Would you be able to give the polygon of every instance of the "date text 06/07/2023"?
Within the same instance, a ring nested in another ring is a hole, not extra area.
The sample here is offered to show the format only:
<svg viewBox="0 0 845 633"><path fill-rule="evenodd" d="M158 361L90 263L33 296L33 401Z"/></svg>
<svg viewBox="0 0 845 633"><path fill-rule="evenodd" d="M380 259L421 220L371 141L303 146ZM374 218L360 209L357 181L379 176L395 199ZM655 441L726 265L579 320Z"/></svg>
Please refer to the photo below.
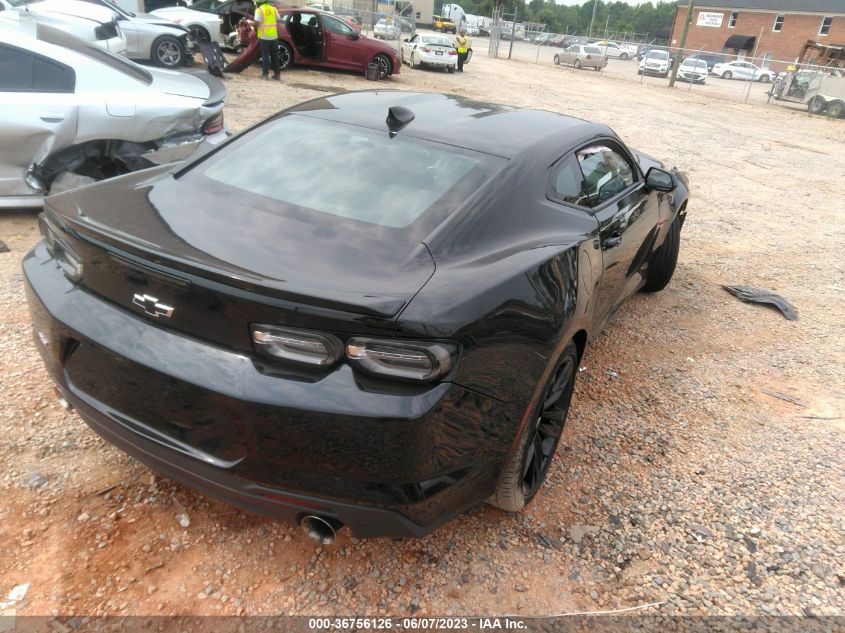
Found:
<svg viewBox="0 0 845 633"><path fill-rule="evenodd" d="M517 619L494 617L487 618L481 617L472 618L458 617L426 617L380 618L352 617L348 618L310 618L308 622L309 629L314 630L388 630L392 629L403 630L467 630L471 629L482 630L521 630L526 628L526 622Z"/></svg>

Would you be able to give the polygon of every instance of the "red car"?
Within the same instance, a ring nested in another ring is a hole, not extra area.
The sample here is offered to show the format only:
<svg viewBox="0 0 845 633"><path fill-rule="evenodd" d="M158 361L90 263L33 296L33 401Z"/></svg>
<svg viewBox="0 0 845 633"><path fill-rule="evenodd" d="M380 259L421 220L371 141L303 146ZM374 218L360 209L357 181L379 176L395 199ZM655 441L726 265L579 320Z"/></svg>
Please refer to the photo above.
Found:
<svg viewBox="0 0 845 633"><path fill-rule="evenodd" d="M383 79L400 72L401 66L398 50L383 42L368 38L334 15L310 8L292 9L280 9L281 21L279 32L281 63L283 69L295 64L328 67L365 73L370 62L376 63L378 67L378 78Z"/></svg>

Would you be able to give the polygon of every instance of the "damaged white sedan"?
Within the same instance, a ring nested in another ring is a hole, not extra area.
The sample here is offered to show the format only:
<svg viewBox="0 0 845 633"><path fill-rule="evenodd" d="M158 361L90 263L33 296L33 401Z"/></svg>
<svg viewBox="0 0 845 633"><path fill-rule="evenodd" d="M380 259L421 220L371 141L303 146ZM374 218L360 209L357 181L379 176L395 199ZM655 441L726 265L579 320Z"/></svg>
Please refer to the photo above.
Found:
<svg viewBox="0 0 845 633"><path fill-rule="evenodd" d="M220 81L205 72L191 73L144 67L49 26L37 23L30 32L0 23L0 140L0 208L40 207L44 195L86 183L185 158L201 143L214 145L226 137L223 115L225 89Z"/></svg>

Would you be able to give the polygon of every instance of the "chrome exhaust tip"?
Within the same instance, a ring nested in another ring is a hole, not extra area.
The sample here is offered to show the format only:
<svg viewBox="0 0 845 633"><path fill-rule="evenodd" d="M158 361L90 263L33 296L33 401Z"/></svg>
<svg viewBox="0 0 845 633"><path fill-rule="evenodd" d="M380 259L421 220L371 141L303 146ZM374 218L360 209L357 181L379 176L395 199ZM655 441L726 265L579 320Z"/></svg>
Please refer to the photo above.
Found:
<svg viewBox="0 0 845 633"><path fill-rule="evenodd" d="M312 539L323 545L330 545L335 542L336 532L343 524L338 520L328 517L323 517L316 515L307 515L301 519L300 525L304 532Z"/></svg>

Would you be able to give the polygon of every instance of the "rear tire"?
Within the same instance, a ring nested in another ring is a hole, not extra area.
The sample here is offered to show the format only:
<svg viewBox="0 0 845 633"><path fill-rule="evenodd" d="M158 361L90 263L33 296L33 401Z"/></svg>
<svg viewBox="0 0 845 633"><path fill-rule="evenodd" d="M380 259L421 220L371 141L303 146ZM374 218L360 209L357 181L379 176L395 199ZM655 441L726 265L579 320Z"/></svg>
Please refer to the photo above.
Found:
<svg viewBox="0 0 845 633"><path fill-rule="evenodd" d="M808 103L808 111L813 114L819 114L823 113L827 105L823 97L817 95L812 98Z"/></svg>
<svg viewBox="0 0 845 633"><path fill-rule="evenodd" d="M761 75L759 81L764 84L770 83L771 79L769 75Z"/></svg>
<svg viewBox="0 0 845 633"><path fill-rule="evenodd" d="M573 65L575 69L580 69L581 65L581 63L579 59L576 59L573 64Z"/></svg>
<svg viewBox="0 0 845 633"><path fill-rule="evenodd" d="M620 59L624 61L627 61L629 58L628 54L623 52L620 56Z"/></svg>
<svg viewBox="0 0 845 633"><path fill-rule="evenodd" d="M554 64L556 65L560 65L560 60L559 55L555 55L554 58Z"/></svg>
<svg viewBox="0 0 845 633"><path fill-rule="evenodd" d="M556 367L543 389L542 394L529 416L529 420L514 448L504 464L495 492L487 501L492 505L508 512L519 512L532 500L541 487L551 464L567 417L578 368L578 352L574 341L570 341L564 350Z"/></svg>
<svg viewBox="0 0 845 633"><path fill-rule="evenodd" d="M676 216L662 245L651 256L646 273L646 282L642 289L645 292L656 292L664 289L671 279L675 270L679 252L680 240L680 220Z"/></svg>
<svg viewBox="0 0 845 633"><path fill-rule="evenodd" d="M451 66L447 67L447 71L450 75L451 74L455 73L456 69L454 66Z"/></svg>
<svg viewBox="0 0 845 633"><path fill-rule="evenodd" d="M170 35L163 35L155 40L151 48L151 58L154 63L165 68L173 69L181 67L185 63L186 52L182 44L178 38Z"/></svg>
<svg viewBox="0 0 845 633"><path fill-rule="evenodd" d="M409 67L414 70L417 66L414 59L414 53L412 50L409 61Z"/></svg>
<svg viewBox="0 0 845 633"><path fill-rule="evenodd" d="M285 70L289 68L293 65L293 52L290 46L284 41L279 42L278 52L280 65L280 69Z"/></svg>
<svg viewBox="0 0 845 633"><path fill-rule="evenodd" d="M732 78L732 72L730 71L726 71L722 74L722 78L728 80Z"/></svg>
<svg viewBox="0 0 845 633"><path fill-rule="evenodd" d="M845 113L845 102L837 100L829 103L827 107L827 111L829 116L835 118L842 118Z"/></svg>

